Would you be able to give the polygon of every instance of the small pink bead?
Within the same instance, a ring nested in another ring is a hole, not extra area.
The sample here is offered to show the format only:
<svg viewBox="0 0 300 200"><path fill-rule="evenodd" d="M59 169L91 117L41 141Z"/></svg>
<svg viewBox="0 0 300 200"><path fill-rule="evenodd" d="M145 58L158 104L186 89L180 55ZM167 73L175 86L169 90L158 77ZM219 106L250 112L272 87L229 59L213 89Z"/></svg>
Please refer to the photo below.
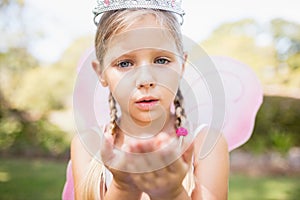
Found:
<svg viewBox="0 0 300 200"><path fill-rule="evenodd" d="M171 4L173 8L175 5L175 0L172 0Z"/></svg>
<svg viewBox="0 0 300 200"><path fill-rule="evenodd" d="M187 129L183 128L184 127L179 127L178 129L177 127L176 134L178 137L182 136L186 136L188 133Z"/></svg>

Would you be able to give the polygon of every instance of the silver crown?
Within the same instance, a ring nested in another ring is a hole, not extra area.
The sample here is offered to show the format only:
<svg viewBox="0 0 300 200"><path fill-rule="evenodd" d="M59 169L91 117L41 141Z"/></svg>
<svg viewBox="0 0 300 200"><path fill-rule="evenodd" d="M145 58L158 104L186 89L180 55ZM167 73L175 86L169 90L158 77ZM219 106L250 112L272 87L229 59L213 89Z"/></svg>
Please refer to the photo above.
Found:
<svg viewBox="0 0 300 200"><path fill-rule="evenodd" d="M94 21L97 26L96 17L104 12L114 10L124 9L133 8L137 8L156 9L163 10L173 12L179 15L183 18L184 12L181 8L181 4L182 0L97 0L97 5L93 10L94 16L95 14Z"/></svg>

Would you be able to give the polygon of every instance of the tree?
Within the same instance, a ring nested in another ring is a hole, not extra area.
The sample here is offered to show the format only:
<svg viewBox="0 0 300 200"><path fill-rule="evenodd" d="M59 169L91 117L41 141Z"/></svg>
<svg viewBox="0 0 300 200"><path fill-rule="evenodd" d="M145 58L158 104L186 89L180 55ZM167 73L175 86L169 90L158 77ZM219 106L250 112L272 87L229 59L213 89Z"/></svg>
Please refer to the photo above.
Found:
<svg viewBox="0 0 300 200"><path fill-rule="evenodd" d="M0 26L1 40L3 41L0 46L0 154L27 155L31 156L40 155L60 155L65 153L67 148L67 141L64 132L54 125L49 122L45 111L51 109L51 105L36 112L31 108L49 101L45 94L51 93L51 88L44 87L48 83L41 79L40 82L34 82L32 74L36 72L36 76L46 77L48 74L40 73L46 69L41 68L39 61L32 56L28 51L28 42L31 38L30 30L27 30L22 17L22 10L24 5L23 1L13 0L0 1L0 18L8 20L0 20ZM40 104L29 99L24 98L24 93L36 97L40 95L35 93L38 87L42 87L46 90L43 101L39 101ZM33 81L27 84L33 87L25 91L24 84L27 80ZM49 84L57 87L57 84Z"/></svg>
<svg viewBox="0 0 300 200"><path fill-rule="evenodd" d="M247 64L253 68L264 85L278 85L291 88L300 88L300 82L300 25L296 23L291 22L280 19L275 19L268 23L262 25L251 19L246 19L235 22L224 24L217 28L208 39L204 40L202 44L209 54L216 54L228 56L235 58Z"/></svg>

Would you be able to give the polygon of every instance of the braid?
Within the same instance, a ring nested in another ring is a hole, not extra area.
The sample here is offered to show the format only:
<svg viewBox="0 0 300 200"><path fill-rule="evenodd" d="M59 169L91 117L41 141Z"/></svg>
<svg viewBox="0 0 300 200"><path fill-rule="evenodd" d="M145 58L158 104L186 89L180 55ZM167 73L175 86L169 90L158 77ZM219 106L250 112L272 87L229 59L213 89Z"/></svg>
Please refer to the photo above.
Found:
<svg viewBox="0 0 300 200"><path fill-rule="evenodd" d="M175 112L176 118L175 125L175 129L179 128L183 124L184 124L186 117L185 112L183 106L183 97L181 92L179 88L178 90L174 100Z"/></svg>
<svg viewBox="0 0 300 200"><path fill-rule="evenodd" d="M109 132L112 136L113 135L115 134L115 130L117 126L117 113L116 102L112 95L112 93L109 94L109 98L110 114L110 119Z"/></svg>

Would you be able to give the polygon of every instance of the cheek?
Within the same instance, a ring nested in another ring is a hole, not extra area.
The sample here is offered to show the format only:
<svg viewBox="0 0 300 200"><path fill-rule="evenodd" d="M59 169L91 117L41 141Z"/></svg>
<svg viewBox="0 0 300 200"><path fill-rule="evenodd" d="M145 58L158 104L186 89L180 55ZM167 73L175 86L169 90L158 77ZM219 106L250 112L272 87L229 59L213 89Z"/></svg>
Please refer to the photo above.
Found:
<svg viewBox="0 0 300 200"><path fill-rule="evenodd" d="M180 75L179 71L174 69L175 68L165 68L167 69L162 69L156 73L157 81L159 85L163 87L167 91L175 96L179 86L180 79Z"/></svg>
<svg viewBox="0 0 300 200"><path fill-rule="evenodd" d="M117 73L112 73L114 74L110 74L108 81L109 88L118 104L123 108L127 106L131 96L132 96L132 91L133 93L135 87L133 83L132 77L123 74Z"/></svg>
<svg viewBox="0 0 300 200"><path fill-rule="evenodd" d="M113 68L111 67L110 67L106 69L105 74L105 78L110 90L112 93L116 93L115 91L120 89L121 88L126 86L123 84L127 82L123 80L125 79L124 75Z"/></svg>

